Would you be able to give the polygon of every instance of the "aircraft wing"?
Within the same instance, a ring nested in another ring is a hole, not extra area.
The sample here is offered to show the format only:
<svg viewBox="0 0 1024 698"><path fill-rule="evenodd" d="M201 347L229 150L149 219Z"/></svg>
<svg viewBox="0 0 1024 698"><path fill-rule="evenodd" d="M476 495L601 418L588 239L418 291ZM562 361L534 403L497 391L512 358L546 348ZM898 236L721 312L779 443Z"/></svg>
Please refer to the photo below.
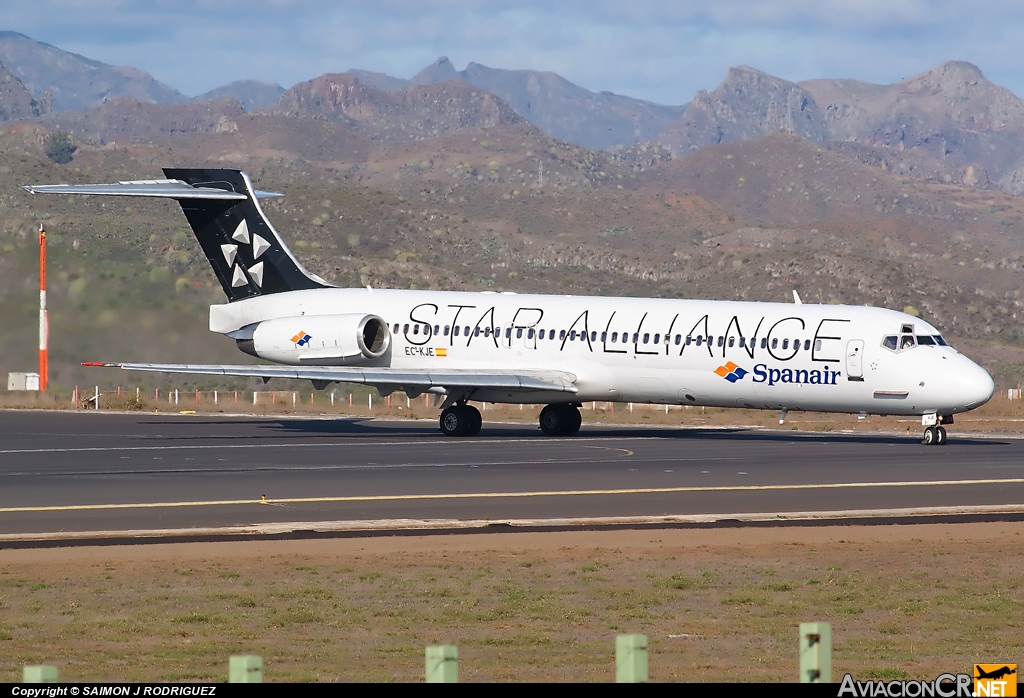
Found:
<svg viewBox="0 0 1024 698"><path fill-rule="evenodd" d="M466 369L462 370L421 371L391 368L318 366L314 367L299 367L279 365L215 365L85 362L85 366L117 367L125 370L191 374L311 380L315 383L343 382L372 385L386 389L425 392L432 388L441 388L448 392L458 389L487 389L576 393L575 375L558 371L495 371Z"/></svg>

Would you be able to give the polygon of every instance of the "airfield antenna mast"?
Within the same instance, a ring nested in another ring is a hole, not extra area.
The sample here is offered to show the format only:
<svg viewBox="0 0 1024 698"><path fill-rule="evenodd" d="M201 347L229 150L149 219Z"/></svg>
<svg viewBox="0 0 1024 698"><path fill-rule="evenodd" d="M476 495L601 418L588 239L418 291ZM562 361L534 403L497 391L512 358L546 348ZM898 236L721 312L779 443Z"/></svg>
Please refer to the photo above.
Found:
<svg viewBox="0 0 1024 698"><path fill-rule="evenodd" d="M539 170L538 177L538 187L542 189L543 187L543 163L542 159L538 158L538 166Z"/></svg>
<svg viewBox="0 0 1024 698"><path fill-rule="evenodd" d="M40 262L40 300L39 323L39 389L43 391L47 390L48 376L48 315L46 303L46 234L44 226L40 223L39 236Z"/></svg>

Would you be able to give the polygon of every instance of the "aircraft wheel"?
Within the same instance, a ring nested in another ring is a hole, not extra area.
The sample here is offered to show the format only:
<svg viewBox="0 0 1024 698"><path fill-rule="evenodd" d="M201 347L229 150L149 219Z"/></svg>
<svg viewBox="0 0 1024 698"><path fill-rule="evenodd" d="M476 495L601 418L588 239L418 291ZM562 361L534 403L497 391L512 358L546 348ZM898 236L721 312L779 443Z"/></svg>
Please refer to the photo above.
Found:
<svg viewBox="0 0 1024 698"><path fill-rule="evenodd" d="M552 436L559 436L565 434L568 421L568 416L565 411L563 405L547 405L541 412L539 416L539 424L542 431L545 435Z"/></svg>
<svg viewBox="0 0 1024 698"><path fill-rule="evenodd" d="M577 434L580 428L582 421L582 416L578 408L571 406L567 406L565 411L566 411L568 419L568 423L565 435L571 436Z"/></svg>
<svg viewBox="0 0 1024 698"><path fill-rule="evenodd" d="M928 427L924 430L924 434L923 441L924 445L935 445L938 440L938 430L934 427Z"/></svg>
<svg viewBox="0 0 1024 698"><path fill-rule="evenodd" d="M443 410L440 416L440 427L443 433L447 436L462 436L468 433L472 424L472 418L470 413L462 406L457 405Z"/></svg>
<svg viewBox="0 0 1024 698"><path fill-rule="evenodd" d="M465 434L467 436L476 436L480 433L482 426L482 415L476 408L469 405L467 405L463 408L469 416L469 427Z"/></svg>
<svg viewBox="0 0 1024 698"><path fill-rule="evenodd" d="M944 427L940 426L937 429L937 445L946 445L947 441L947 433Z"/></svg>

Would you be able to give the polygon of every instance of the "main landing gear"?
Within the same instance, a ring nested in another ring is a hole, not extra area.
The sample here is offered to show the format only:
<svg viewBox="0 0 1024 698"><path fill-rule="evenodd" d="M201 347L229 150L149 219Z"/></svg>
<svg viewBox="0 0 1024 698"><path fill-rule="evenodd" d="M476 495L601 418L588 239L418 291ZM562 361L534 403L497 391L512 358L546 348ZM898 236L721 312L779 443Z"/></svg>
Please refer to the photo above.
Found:
<svg viewBox="0 0 1024 698"><path fill-rule="evenodd" d="M440 418L440 427L445 436L477 436L482 428L482 416L476 408L465 404L457 404L442 411Z"/></svg>
<svg viewBox="0 0 1024 698"><path fill-rule="evenodd" d="M945 428L941 426L929 426L924 431L923 444L928 445L945 445L947 441L947 434Z"/></svg>
<svg viewBox="0 0 1024 698"><path fill-rule="evenodd" d="M552 404L546 406L541 412L539 418L539 425L544 434L550 436L571 436L576 434L581 426L582 418L578 408L569 404Z"/></svg>

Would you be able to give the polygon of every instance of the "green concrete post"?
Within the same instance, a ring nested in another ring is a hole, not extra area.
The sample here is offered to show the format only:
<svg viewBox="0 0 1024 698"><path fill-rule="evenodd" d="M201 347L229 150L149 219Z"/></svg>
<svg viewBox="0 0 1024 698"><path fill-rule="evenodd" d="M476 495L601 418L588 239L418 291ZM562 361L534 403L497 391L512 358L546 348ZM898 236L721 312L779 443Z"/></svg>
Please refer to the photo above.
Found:
<svg viewBox="0 0 1024 698"><path fill-rule="evenodd" d="M831 628L830 623L816 622L814 623L801 623L799 627L800 635L800 683L832 683L832 651Z"/></svg>
<svg viewBox="0 0 1024 698"><path fill-rule="evenodd" d="M54 683L58 682L58 671L57 667L50 665L26 665L23 669L23 683Z"/></svg>
<svg viewBox="0 0 1024 698"><path fill-rule="evenodd" d="M616 640L616 683L644 683L648 681L648 639L646 635L640 634L633 634L629 635L617 635Z"/></svg>
<svg viewBox="0 0 1024 698"><path fill-rule="evenodd" d="M244 656L231 656L229 660L229 683L262 683L263 673L262 657L255 655L246 655Z"/></svg>
<svg viewBox="0 0 1024 698"><path fill-rule="evenodd" d="M427 646L425 653L425 682L430 683L458 683L458 647L451 645L442 646Z"/></svg>

